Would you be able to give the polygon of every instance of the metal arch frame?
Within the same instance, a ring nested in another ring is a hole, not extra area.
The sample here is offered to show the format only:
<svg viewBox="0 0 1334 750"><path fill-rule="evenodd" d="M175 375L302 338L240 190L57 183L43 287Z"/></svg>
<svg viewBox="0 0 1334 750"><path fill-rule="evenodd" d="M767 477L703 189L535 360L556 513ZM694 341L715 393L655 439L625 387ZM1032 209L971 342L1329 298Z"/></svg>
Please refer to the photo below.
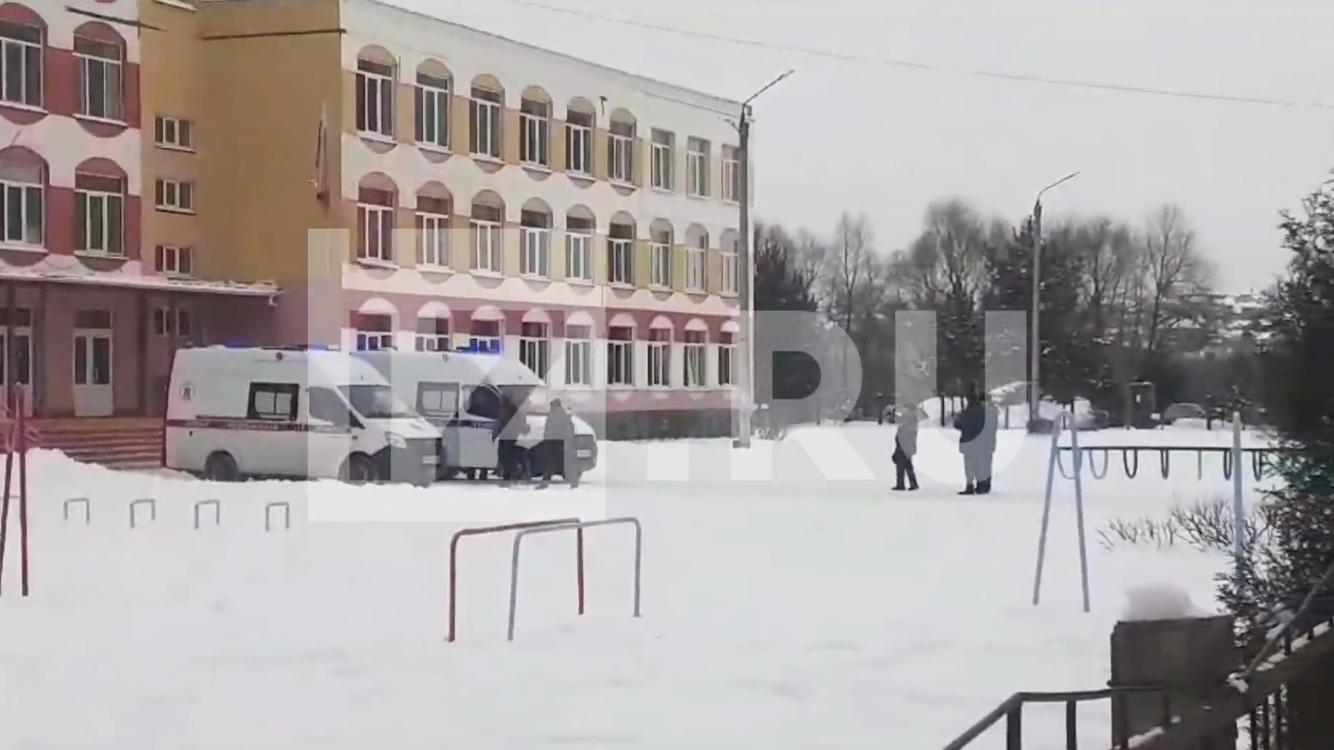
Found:
<svg viewBox="0 0 1334 750"><path fill-rule="evenodd" d="M193 508L193 523L196 530L201 529L201 511L203 507L208 506L212 507L214 511L215 526L221 526L221 508L220 499L207 499L194 502Z"/></svg>
<svg viewBox="0 0 1334 750"><path fill-rule="evenodd" d="M1107 449L1101 449L1094 447L1085 447L1088 459L1090 475L1095 479L1101 480L1107 478L1110 468L1110 451ZM1096 468L1096 462L1093 457L1095 450L1101 450L1104 457L1104 468L1100 473Z"/></svg>
<svg viewBox="0 0 1334 750"><path fill-rule="evenodd" d="M515 536L512 551L508 618L507 629L507 640L513 641L516 617L517 603L518 575L521 545L524 538L530 535L569 530L574 530L582 534L583 529L614 525L633 525L635 534L634 585L633 617L641 617L642 529L642 525L637 517L619 517L603 520L544 526L522 530Z"/></svg>
<svg viewBox="0 0 1334 750"><path fill-rule="evenodd" d="M64 521L68 521L70 517L70 509L74 504L82 505L84 511L85 521L85 526L91 523L90 499L88 497L75 497L64 500L62 504L62 517Z"/></svg>
<svg viewBox="0 0 1334 750"><path fill-rule="evenodd" d="M459 542L465 537L512 531L522 532L526 530L559 526L565 527L582 522L579 518L571 517L539 521L514 523L488 527L465 528L455 533L451 538L449 553L449 569L447 631L447 642L454 642L456 638L457 585L457 554ZM584 612L584 570L583 535L581 527L576 533L577 583L578 612L581 616Z"/></svg>
<svg viewBox="0 0 1334 750"><path fill-rule="evenodd" d="M1139 452L1137 448L1122 447L1122 455L1123 469L1127 478L1133 479L1137 477L1140 465L1139 462ZM1133 468L1129 459L1132 455L1134 459Z"/></svg>
<svg viewBox="0 0 1334 750"><path fill-rule="evenodd" d="M1159 459L1160 473L1162 478L1166 479L1170 477L1170 462L1171 448L1159 448Z"/></svg>
<svg viewBox="0 0 1334 750"><path fill-rule="evenodd" d="M1081 473L1082 469L1082 451L1079 444L1077 426L1069 414L1061 414L1053 425L1048 471L1035 570L1032 602L1034 606L1039 605L1045 561L1046 545L1048 534L1055 476L1055 471L1059 465L1059 452L1066 449L1059 445L1059 436L1065 421L1070 420L1071 444L1069 448L1073 458L1077 532L1080 565L1083 612L1088 613L1091 609L1086 534Z"/></svg>
<svg viewBox="0 0 1334 750"><path fill-rule="evenodd" d="M150 520L156 522L156 500L153 498L140 498L130 502L128 506L130 528L136 528L136 510L137 506L144 504L148 505L150 512Z"/></svg>
<svg viewBox="0 0 1334 750"><path fill-rule="evenodd" d="M271 531L271 510L275 508L283 508L284 530L290 530L291 526L291 507L289 502L270 502L265 505L264 511L265 515L265 532Z"/></svg>

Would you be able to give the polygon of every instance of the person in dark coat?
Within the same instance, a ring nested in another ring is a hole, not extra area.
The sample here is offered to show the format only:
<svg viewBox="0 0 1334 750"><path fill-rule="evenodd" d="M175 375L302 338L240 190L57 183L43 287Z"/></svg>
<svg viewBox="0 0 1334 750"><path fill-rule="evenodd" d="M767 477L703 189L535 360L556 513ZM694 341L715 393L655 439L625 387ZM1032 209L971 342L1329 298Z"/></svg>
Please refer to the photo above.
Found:
<svg viewBox="0 0 1334 750"><path fill-rule="evenodd" d="M978 475L977 494L990 494L992 487L994 454L996 450L1000 418L999 410L990 400L982 401L983 405L984 422L982 430L978 437Z"/></svg>
<svg viewBox="0 0 1334 750"><path fill-rule="evenodd" d="M918 422L917 408L913 407L904 407L899 409L896 418L897 427L893 457L896 471L896 483L892 489L899 491L905 490L916 491L919 487L913 463L913 458L917 450ZM905 487L905 477L908 483Z"/></svg>
<svg viewBox="0 0 1334 750"><path fill-rule="evenodd" d="M978 394L970 390L965 409L954 418L954 426L959 432L959 450L963 457L966 485L961 495L976 495L980 485L983 465L983 435L986 424L986 411Z"/></svg>
<svg viewBox="0 0 1334 750"><path fill-rule="evenodd" d="M503 483L508 483L516 478L523 479L520 475L523 471L521 449L518 444L518 439L529 431L526 408L521 405L516 405L510 395L502 393L496 421L492 428L492 438L497 443L498 455L498 469Z"/></svg>
<svg viewBox="0 0 1334 750"><path fill-rule="evenodd" d="M543 477L538 489L547 488L558 467L573 489L578 486L580 474L574 449L575 432L572 418L559 399L554 399L551 403L550 411L547 417L540 453L543 470Z"/></svg>

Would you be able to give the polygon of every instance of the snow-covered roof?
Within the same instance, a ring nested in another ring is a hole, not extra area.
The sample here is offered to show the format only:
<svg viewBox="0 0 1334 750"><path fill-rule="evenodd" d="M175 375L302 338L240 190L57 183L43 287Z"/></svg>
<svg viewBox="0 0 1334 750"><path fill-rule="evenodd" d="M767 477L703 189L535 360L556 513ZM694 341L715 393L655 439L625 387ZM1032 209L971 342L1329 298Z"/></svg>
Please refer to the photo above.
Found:
<svg viewBox="0 0 1334 750"><path fill-rule="evenodd" d="M12 282L87 285L169 292L215 294L258 297L272 296L280 292L276 285L267 282L251 283L171 278L165 277L122 274L76 273L57 271L39 271L17 268L0 268L0 281Z"/></svg>

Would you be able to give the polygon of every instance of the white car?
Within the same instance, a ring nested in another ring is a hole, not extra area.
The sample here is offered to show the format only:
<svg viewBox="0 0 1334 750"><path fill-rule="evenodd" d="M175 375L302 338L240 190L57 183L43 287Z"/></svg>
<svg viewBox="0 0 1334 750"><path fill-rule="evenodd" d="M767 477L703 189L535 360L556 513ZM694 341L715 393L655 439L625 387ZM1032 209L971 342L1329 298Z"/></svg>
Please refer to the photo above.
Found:
<svg viewBox="0 0 1334 750"><path fill-rule="evenodd" d="M371 365L344 352L280 348L234 348L216 347L179 349L172 367L165 426L165 466L225 482L250 477L339 478L349 481L403 480L425 485L434 479L442 440L439 431L395 397L387 381Z"/></svg>

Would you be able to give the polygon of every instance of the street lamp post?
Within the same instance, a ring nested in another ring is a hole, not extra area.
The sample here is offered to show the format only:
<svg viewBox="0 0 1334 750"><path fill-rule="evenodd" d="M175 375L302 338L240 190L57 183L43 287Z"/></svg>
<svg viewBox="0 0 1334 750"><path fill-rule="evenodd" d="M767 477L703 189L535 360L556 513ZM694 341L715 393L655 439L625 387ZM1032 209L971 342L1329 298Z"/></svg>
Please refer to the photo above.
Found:
<svg viewBox="0 0 1334 750"><path fill-rule="evenodd" d="M737 447L749 448L751 444L752 414L754 399L753 373L754 369L753 342L754 317L753 276L754 268L752 260L749 214L750 194L750 166L749 151L750 129L750 104L766 91L795 72L789 69L744 100L736 128L739 136L739 184L738 188L740 245L739 250L739 304L742 321L739 333L739 347L741 355L737 375L738 385L741 392L741 403L738 410L738 426Z"/></svg>
<svg viewBox="0 0 1334 750"><path fill-rule="evenodd" d="M1039 416L1040 390L1040 356L1041 352L1039 315L1040 303L1040 281L1042 196L1048 191L1081 174L1076 171L1045 187L1037 193L1033 209L1032 242L1033 267L1032 272L1031 314L1030 369L1029 425L1031 430Z"/></svg>

